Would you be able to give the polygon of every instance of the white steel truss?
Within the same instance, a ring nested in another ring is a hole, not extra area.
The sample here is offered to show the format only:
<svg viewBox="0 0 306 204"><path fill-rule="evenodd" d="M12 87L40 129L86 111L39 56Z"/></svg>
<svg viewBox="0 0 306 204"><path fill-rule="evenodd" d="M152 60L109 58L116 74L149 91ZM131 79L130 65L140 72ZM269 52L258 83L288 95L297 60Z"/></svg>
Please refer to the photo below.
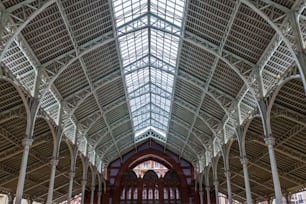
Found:
<svg viewBox="0 0 306 204"><path fill-rule="evenodd" d="M171 34L172 32L180 36L185 2L181 0L168 0L164 1L150 0L137 0L133 1L115 0L113 3L117 34L122 36L118 38L125 82L131 113L135 138L139 137L149 130L153 131L166 138L168 127L173 88L175 77L178 50L180 38Z"/></svg>

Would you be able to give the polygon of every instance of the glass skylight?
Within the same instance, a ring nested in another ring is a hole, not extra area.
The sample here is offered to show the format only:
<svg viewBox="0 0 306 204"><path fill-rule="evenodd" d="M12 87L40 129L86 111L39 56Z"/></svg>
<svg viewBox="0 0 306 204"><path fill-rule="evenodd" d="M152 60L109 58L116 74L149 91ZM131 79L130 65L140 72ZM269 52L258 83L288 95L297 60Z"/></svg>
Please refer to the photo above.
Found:
<svg viewBox="0 0 306 204"><path fill-rule="evenodd" d="M178 49L180 39L176 36L181 35L181 30L185 1L183 0L113 0L114 14L121 57L127 92L133 123L134 132L136 137L149 130L153 130L158 134L165 137L168 130L170 111L176 68Z"/></svg>

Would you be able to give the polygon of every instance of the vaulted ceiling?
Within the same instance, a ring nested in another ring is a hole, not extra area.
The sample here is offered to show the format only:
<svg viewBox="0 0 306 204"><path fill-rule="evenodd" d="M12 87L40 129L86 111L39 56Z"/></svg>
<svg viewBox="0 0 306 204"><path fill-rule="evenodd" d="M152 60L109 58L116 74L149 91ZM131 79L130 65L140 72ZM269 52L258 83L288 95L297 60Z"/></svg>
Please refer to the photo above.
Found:
<svg viewBox="0 0 306 204"><path fill-rule="evenodd" d="M218 151L218 144L233 143L231 154L234 159L239 153L239 149L235 142L235 127L249 123L248 133L247 151L255 166L259 160L267 164L267 154L260 151L265 145L262 141L263 133L261 120L257 119L259 98L270 98L274 92L278 92L273 107L272 131L275 137L279 137L277 154L284 177L294 173L286 163L286 154L301 163L301 170L305 170L305 148L294 144L305 141L306 104L303 56L298 55L305 47L306 30L305 1L296 0L224 0L220 1L208 0L166 0L162 1L152 0L83 0L26 0L3 0L0 4L2 23L0 27L2 75L11 77L20 86L27 97L38 97L41 101L41 111L57 125L62 122L66 137L79 146L80 151L106 166L112 161L135 147L138 142L151 137L180 156L195 164L208 153L215 155ZM22 119L8 116L14 114L24 114L23 104L14 87L6 81L1 81L1 137L8 138L13 134L20 143L24 134L25 124ZM50 158L43 152L52 152L52 147L43 142L49 140L42 136L49 133L47 122L37 120L38 138L42 138L38 145L37 154L33 155L33 162L40 159L41 163ZM288 189L305 186L306 175L301 171L285 182ZM233 158L233 168L237 168L237 178L241 179L236 184L236 192L243 183L242 173ZM262 171L262 178L252 178L255 184L267 177L267 168L260 164L257 171ZM7 139L7 143L1 145L1 152L11 148L19 149L15 142ZM266 190L258 189L257 198L273 192L273 186L268 186ZM10 166L12 172L10 177L14 177L20 158L13 156L17 166ZM11 165L9 157L4 157L4 161ZM237 193L237 200L244 196ZM292 75L296 79L286 80ZM59 121L61 111L64 117ZM301 177L305 180L297 182Z"/></svg>

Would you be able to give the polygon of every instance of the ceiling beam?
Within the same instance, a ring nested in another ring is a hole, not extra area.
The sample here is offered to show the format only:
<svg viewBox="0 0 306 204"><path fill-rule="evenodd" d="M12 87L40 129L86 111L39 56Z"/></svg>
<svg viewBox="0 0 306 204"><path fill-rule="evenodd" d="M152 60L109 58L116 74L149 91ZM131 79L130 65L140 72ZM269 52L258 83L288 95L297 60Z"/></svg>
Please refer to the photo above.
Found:
<svg viewBox="0 0 306 204"><path fill-rule="evenodd" d="M262 156L254 158L251 157L247 155L248 159L248 168L250 168L253 166L254 166L270 174L272 173L270 166L262 161L261 162L261 158ZM299 178L296 178L292 175L287 175L283 176L281 171L279 171L279 178L290 182L296 184L294 185L302 186L303 184L301 183ZM240 154L239 151L238 149L238 151L235 149L231 149L231 153L232 152L238 155ZM262 155L268 152L264 152L260 154ZM242 173L243 170L242 170L237 173ZM268 179L271 180L272 178Z"/></svg>
<svg viewBox="0 0 306 204"><path fill-rule="evenodd" d="M306 126L306 116L298 112L287 108L283 106L276 103L274 103L272 109L272 118L270 119L273 119L273 117L283 117L288 119L296 123Z"/></svg>
<svg viewBox="0 0 306 204"><path fill-rule="evenodd" d="M65 195L67 194L63 195L57 198L54 198L54 202L58 203L63 201L67 199L67 195ZM74 188L72 192L73 198L72 196L72 201L74 196L75 195L81 193L81 187L77 188Z"/></svg>
<svg viewBox="0 0 306 204"><path fill-rule="evenodd" d="M24 149L19 146L15 146L13 147L8 149L4 151L1 151L0 156L0 162L6 160L23 153ZM50 140L45 139L45 134L44 136L37 138L36 138L31 146L31 148L35 148L35 147L39 146L48 142L50 142Z"/></svg>
<svg viewBox="0 0 306 204"><path fill-rule="evenodd" d="M245 188L240 185L237 184L233 182L231 183L232 185L233 186L239 189L243 192L245 192ZM259 195L261 194L256 193L253 191L250 193L256 196L256 198L259 198L264 199L265 196L263 195Z"/></svg>
<svg viewBox="0 0 306 204"><path fill-rule="evenodd" d="M262 188L269 190L272 192L274 191L274 186L272 185L273 186L268 185L270 186L263 184L262 185L262 181L258 181L254 179L249 175L249 179L252 183L256 184L254 185L253 186L257 186L255 187L260 186ZM234 170L235 169L231 169L231 174L235 175L233 176L237 176L243 178L244 178L244 175L240 174L242 173L237 173L240 172L238 169ZM251 188L252 189L252 185Z"/></svg>
<svg viewBox="0 0 306 204"><path fill-rule="evenodd" d="M53 191L57 192L58 193L60 192L57 190L61 190L60 189L69 185L69 182L66 183L56 188L55 187ZM48 195L48 192L45 193L40 195L36 195L36 198L39 199L44 199L42 198ZM60 193L61 196L68 195L68 191L67 193Z"/></svg>
<svg viewBox="0 0 306 204"><path fill-rule="evenodd" d="M79 60L83 71L90 87L91 92L92 92L100 111L103 119L104 120L109 133L111 136L113 143L115 143L115 146L120 157L121 159L121 155L118 147L116 144L116 142L109 126L107 119L105 118L103 108L102 108L95 90L95 88L89 76L87 71L87 67L82 57L80 57ZM79 54L80 52L78 45L68 19L61 1L57 1L56 3L64 22L65 26L67 30L72 43L76 53Z"/></svg>
<svg viewBox="0 0 306 204"><path fill-rule="evenodd" d="M225 32L223 35L222 40L219 47L219 53L222 53L226 42L232 27L234 20L235 19L238 12L239 6L240 8L241 1L236 1L234 8L231 15L226 29L225 28ZM201 96L200 103L195 113L197 113L194 115L199 115L199 113L201 109L201 107L205 99L205 97L208 91L208 88L213 77L216 69L218 65L219 61L220 58L216 57L212 65L210 72L210 74L204 88L201 89L204 90ZM187 135L186 142L185 142L180 154L180 158L188 142L191 135L192 129L196 123L197 117L194 117ZM229 114L226 109L224 110L228 117L230 117ZM224 107L223 104L216 102L223 107ZM210 95L214 100L215 100L215 97Z"/></svg>
<svg viewBox="0 0 306 204"><path fill-rule="evenodd" d="M12 119L13 118L21 117L22 118L26 118L26 113L24 104L20 104L20 105L14 107L6 111L2 111L0 115L0 124L4 123Z"/></svg>

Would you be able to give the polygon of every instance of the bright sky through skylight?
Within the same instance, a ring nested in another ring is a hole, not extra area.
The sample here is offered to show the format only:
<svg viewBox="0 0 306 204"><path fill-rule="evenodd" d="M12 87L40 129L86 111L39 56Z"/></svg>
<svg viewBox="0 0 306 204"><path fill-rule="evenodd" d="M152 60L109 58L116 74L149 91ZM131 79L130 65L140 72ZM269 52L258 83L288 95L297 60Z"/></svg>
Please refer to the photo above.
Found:
<svg viewBox="0 0 306 204"><path fill-rule="evenodd" d="M181 30L185 0L113 0L114 13L116 22L117 34L122 36L118 38L128 97L133 123L134 132L136 137L151 129L162 136L166 137L166 133L168 129L173 88L175 77L177 56L179 43L180 39L176 36L181 34Z"/></svg>

